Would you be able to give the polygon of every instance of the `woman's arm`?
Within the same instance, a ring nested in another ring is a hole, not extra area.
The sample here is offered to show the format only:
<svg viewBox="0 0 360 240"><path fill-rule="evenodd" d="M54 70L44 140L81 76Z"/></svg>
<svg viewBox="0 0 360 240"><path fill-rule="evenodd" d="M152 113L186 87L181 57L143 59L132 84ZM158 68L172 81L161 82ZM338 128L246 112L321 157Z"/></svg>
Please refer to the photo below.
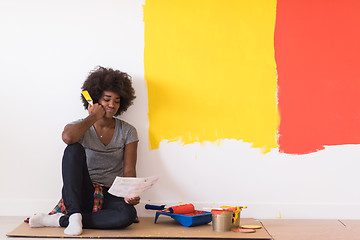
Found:
<svg viewBox="0 0 360 240"><path fill-rule="evenodd" d="M90 104L88 109L89 113L88 117L87 117L80 122L75 124L67 124L64 129L62 133L62 138L65 143L69 145L70 144L78 142L88 129L97 121L102 118L105 113L105 112L102 106L98 104L94 104L92 107Z"/></svg>
<svg viewBox="0 0 360 240"><path fill-rule="evenodd" d="M137 155L137 151L138 141L127 144L125 147L124 156L123 175L125 177L136 177L136 167ZM140 197L135 197L133 198L124 198L125 202L131 205L137 205L140 201Z"/></svg>
<svg viewBox="0 0 360 240"><path fill-rule="evenodd" d="M136 169L137 155L137 151L138 141L127 144L125 147L124 155L123 174L124 177L136 177Z"/></svg>

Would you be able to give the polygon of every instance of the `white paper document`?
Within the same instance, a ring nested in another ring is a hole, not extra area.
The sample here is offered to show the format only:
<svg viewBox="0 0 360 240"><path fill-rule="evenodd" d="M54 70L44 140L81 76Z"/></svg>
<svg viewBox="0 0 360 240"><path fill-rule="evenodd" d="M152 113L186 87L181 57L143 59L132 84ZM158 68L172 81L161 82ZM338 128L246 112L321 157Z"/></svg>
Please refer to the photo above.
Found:
<svg viewBox="0 0 360 240"><path fill-rule="evenodd" d="M120 177L116 177L113 183L108 192L113 195L119 197L130 198L139 196L144 192L149 189L157 182L159 178L156 176L151 176L153 177L142 178Z"/></svg>

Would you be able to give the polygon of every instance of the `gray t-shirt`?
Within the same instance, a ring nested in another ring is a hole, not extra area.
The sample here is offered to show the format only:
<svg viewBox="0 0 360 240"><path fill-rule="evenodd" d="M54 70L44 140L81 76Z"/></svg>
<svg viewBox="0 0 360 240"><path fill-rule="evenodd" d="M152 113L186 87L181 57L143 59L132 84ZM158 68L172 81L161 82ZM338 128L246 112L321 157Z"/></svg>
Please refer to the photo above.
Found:
<svg viewBox="0 0 360 240"><path fill-rule="evenodd" d="M79 141L85 149L86 153L88 170L92 181L109 187L113 182L116 176L123 176L123 162L125 145L139 140L136 129L128 123L122 120L115 118L115 128L113 137L109 144L105 146L100 140L96 133L94 126L91 126L89 129ZM76 123L82 120L71 122Z"/></svg>

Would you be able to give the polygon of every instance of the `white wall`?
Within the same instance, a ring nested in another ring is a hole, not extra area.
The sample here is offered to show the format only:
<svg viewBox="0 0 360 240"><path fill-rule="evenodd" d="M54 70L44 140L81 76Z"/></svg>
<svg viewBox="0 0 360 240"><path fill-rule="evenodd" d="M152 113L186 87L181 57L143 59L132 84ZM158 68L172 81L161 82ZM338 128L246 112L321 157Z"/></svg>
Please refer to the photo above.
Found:
<svg viewBox="0 0 360 240"><path fill-rule="evenodd" d="M141 216L153 216L154 212L143 209L145 203L172 205L191 202L198 208L226 205L248 205L242 213L244 217L267 218L324 218L360 219L360 192L357 188L360 178L358 171L360 167L360 147L356 145L329 147L323 151L306 155L292 155L280 154L276 150L264 155L257 149L250 148L250 144L232 140L223 140L220 145L213 143L184 145L163 142L158 150L149 151L147 111L148 107L146 86L143 69L144 29L142 10L143 1L129 0L50 0L1 0L0 5L0 103L0 146L1 158L0 178L2 186L0 197L0 215L28 215L38 212L48 212L56 203L60 196L61 184L61 157L65 145L61 140L61 132L65 124L73 120L86 116L80 101L80 88L89 71L98 65L122 70L132 75L137 97L134 105L122 118L131 123L138 129L140 138L138 166L138 177L157 175L161 178L157 185L142 196L142 202L137 208Z"/></svg>

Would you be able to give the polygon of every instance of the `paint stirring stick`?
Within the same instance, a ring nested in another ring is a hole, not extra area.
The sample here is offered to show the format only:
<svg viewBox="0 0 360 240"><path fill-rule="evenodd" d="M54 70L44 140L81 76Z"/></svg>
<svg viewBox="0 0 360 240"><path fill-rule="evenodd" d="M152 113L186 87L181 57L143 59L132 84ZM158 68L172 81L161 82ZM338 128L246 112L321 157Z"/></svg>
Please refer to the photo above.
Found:
<svg viewBox="0 0 360 240"><path fill-rule="evenodd" d="M93 101L90 95L87 90L84 90L83 92L82 90L82 94L87 101L91 106L93 105Z"/></svg>

